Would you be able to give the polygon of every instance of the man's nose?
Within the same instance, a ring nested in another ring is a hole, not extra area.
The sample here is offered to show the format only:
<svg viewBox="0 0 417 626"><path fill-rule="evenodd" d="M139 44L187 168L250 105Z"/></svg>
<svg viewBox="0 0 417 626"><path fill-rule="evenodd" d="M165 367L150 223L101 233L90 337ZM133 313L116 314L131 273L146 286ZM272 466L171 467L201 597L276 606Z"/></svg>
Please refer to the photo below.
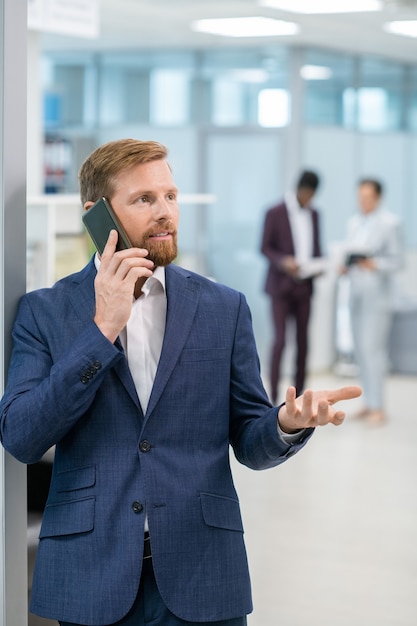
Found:
<svg viewBox="0 0 417 626"><path fill-rule="evenodd" d="M153 210L153 215L155 219L160 220L171 216L173 209L172 205L164 198L160 198L155 201L152 208Z"/></svg>

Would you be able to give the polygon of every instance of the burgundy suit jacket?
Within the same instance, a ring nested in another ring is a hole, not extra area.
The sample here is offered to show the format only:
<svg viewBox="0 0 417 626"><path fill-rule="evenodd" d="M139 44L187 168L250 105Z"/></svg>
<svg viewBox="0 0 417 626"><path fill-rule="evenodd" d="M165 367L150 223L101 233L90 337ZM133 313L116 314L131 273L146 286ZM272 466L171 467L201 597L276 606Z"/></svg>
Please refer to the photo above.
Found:
<svg viewBox="0 0 417 626"><path fill-rule="evenodd" d="M289 255L294 256L295 252L288 212L285 202L282 202L267 211L265 218L261 249L262 253L266 256L269 262L265 285L265 292L271 296L285 295L297 287L300 283L287 274L282 268L282 258ZM319 217L318 212L314 209L307 209L312 211L313 237L313 257L317 257L321 256L319 236ZM307 279L302 282L308 284L310 294L312 293L313 285L313 279Z"/></svg>

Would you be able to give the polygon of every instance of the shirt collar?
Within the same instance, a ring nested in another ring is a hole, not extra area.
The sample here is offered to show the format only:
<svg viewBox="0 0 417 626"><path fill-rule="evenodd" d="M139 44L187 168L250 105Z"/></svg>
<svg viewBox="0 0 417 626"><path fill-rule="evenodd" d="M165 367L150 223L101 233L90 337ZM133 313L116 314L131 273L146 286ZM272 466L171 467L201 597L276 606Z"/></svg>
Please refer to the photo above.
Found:
<svg viewBox="0 0 417 626"><path fill-rule="evenodd" d="M145 282L141 291L146 295L149 293L152 288L153 284L159 283L162 288L162 290L165 294L165 268L163 267L157 266L154 271L152 275Z"/></svg>

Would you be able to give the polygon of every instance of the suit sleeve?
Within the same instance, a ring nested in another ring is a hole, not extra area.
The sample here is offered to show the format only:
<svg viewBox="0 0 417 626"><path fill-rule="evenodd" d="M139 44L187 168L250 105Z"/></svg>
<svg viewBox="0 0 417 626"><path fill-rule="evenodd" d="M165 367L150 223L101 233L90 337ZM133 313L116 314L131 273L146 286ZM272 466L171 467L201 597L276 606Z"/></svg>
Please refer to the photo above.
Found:
<svg viewBox="0 0 417 626"><path fill-rule="evenodd" d="M269 261L271 265L277 269L282 269L282 260L285 255L285 253L277 248L277 245L279 238L276 233L276 219L272 210L269 210L266 214L264 224L261 246L261 252Z"/></svg>
<svg viewBox="0 0 417 626"><path fill-rule="evenodd" d="M399 220L390 216L385 231L385 238L376 254L374 258L375 264L378 271L388 274L397 271L403 267L403 245L401 227Z"/></svg>
<svg viewBox="0 0 417 626"><path fill-rule="evenodd" d="M253 469L261 470L273 467L283 462L292 456L303 447L312 434L314 429L306 429L298 440L292 443L285 443L278 434L277 422L278 408L271 405L264 388L260 373L260 366L256 348L249 308L242 294L237 320L232 362L231 377L230 438L236 458L243 464Z"/></svg>
<svg viewBox="0 0 417 626"><path fill-rule="evenodd" d="M6 390L0 404L0 436L2 445L16 458L25 463L37 462L49 448L60 440L87 411L107 371L123 354L103 336L93 321L89 322L60 357L54 362L48 344L48 326L59 324L57 320L45 317L42 329L35 315L29 297L23 296L13 329L13 349Z"/></svg>

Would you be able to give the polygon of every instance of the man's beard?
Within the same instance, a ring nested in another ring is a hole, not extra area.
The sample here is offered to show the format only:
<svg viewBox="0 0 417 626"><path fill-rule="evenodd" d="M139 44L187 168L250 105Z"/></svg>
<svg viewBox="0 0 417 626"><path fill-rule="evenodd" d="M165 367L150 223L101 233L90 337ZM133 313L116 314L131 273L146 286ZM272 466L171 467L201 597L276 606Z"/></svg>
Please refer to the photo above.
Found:
<svg viewBox="0 0 417 626"><path fill-rule="evenodd" d="M170 231L173 235L171 240L158 241L151 236L156 231L144 233L141 239L135 243L135 247L142 248L148 250L147 258L151 260L157 266L164 267L170 264L176 258L178 253L177 238L177 231L171 226L163 226L159 228L158 232Z"/></svg>

